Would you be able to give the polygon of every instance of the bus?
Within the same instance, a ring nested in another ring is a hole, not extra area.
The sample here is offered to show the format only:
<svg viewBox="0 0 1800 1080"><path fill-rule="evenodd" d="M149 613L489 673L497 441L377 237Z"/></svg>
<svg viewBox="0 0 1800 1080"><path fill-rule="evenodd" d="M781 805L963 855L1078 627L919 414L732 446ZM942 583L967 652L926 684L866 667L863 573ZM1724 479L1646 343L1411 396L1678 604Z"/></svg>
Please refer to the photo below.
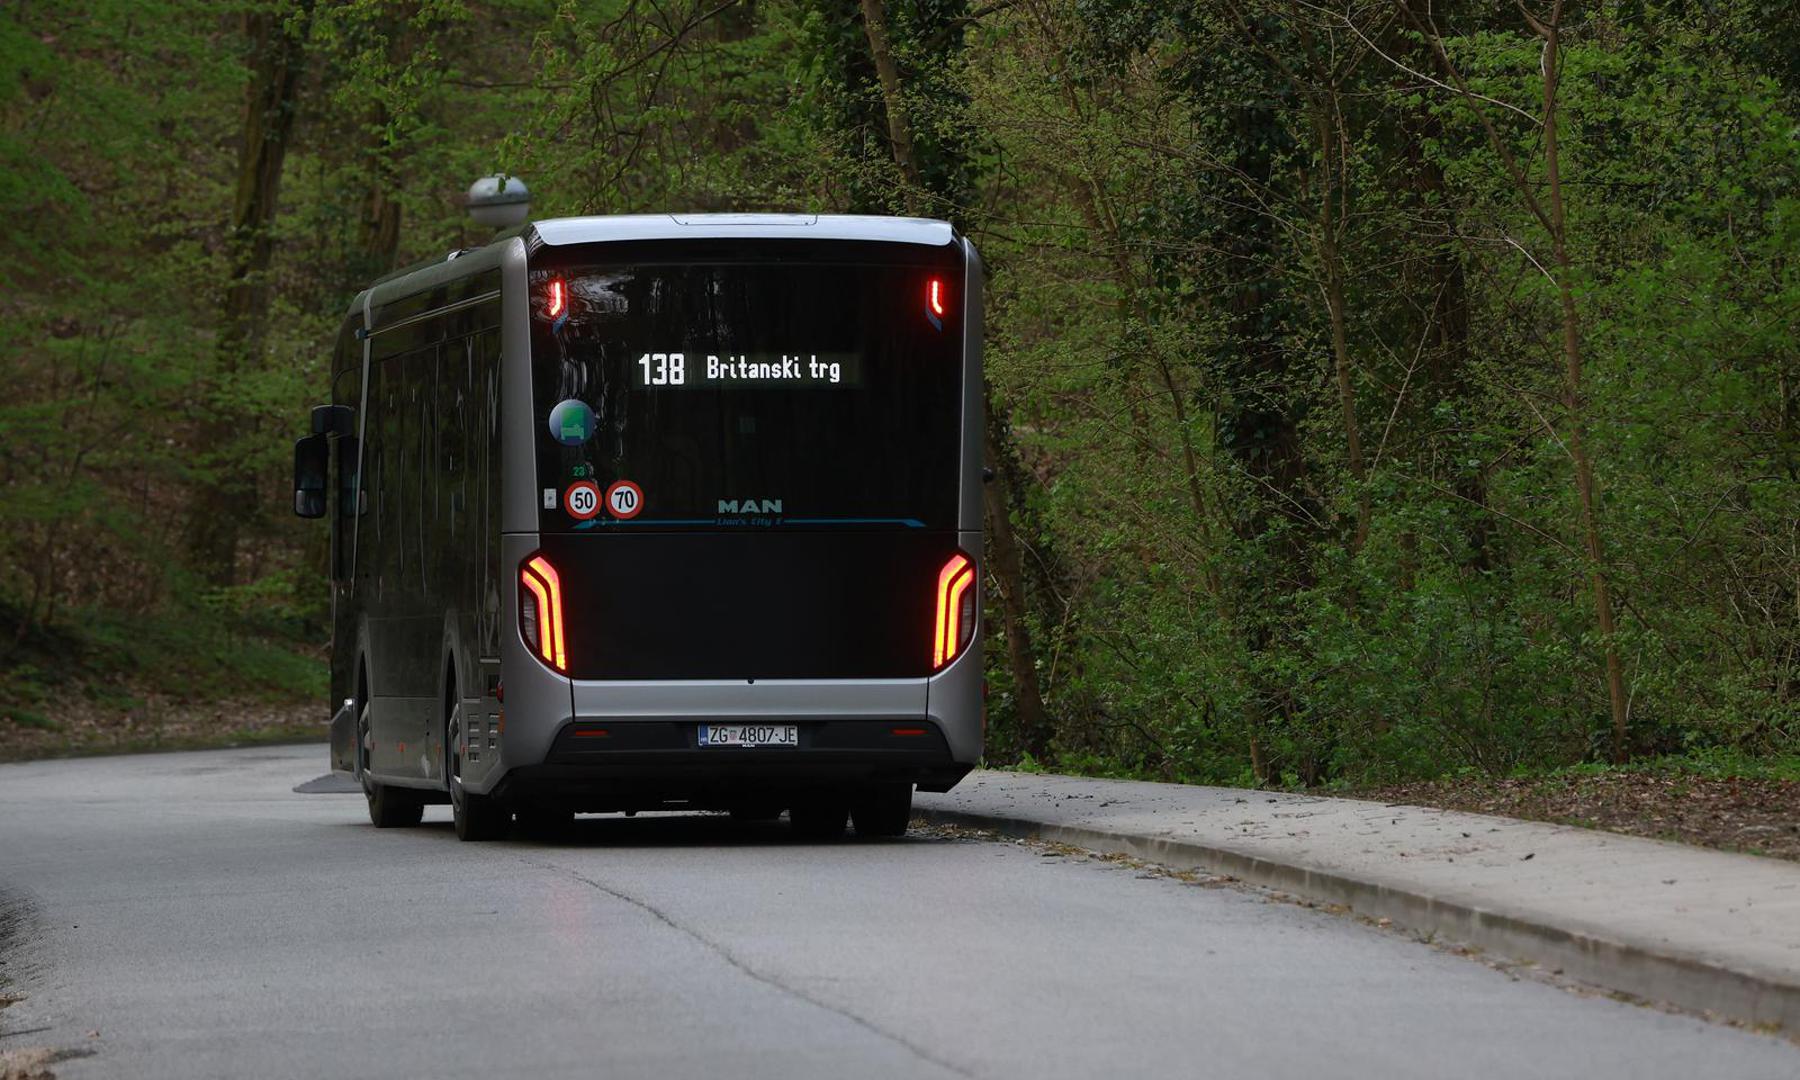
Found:
<svg viewBox="0 0 1800 1080"><path fill-rule="evenodd" d="M972 243L944 221L867 216L706 214L567 218L528 222L485 245L388 276L355 297L335 342L329 396L295 446L294 509L330 525L332 765L359 781L376 828L419 825L425 805L449 803L458 837L484 840L593 813L692 808L769 821L787 813L793 832L811 837L903 835L915 791L949 791L980 759L984 731L979 560L983 544L982 264Z"/></svg>

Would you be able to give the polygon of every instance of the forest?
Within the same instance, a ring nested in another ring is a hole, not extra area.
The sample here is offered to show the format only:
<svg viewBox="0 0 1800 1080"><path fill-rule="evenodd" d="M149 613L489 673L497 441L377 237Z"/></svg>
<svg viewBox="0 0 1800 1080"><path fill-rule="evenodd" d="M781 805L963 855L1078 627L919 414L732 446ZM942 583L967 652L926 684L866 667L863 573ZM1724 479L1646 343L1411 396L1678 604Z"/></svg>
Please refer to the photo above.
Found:
<svg viewBox="0 0 1800 1080"><path fill-rule="evenodd" d="M331 341L350 297L387 270L486 240L460 203L474 177L505 172L530 184L534 217L652 211L768 210L905 214L952 220L987 263L988 535L985 583L990 763L1260 787L1348 787L1647 760L1792 761L1800 754L1800 14L1787 0L833 0L14 0L0 8L0 184L8 228L0 267L0 729L56 731L70 708L129 717L170 698L292 703L325 719L326 535L289 512L290 448L323 390Z"/></svg>

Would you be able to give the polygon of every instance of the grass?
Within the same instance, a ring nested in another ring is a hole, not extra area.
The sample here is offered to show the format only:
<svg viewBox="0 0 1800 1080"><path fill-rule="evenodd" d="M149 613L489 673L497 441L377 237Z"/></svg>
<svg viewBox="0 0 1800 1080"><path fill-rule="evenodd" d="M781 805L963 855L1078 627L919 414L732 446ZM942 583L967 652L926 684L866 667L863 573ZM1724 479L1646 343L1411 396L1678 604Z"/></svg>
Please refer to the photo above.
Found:
<svg viewBox="0 0 1800 1080"><path fill-rule="evenodd" d="M217 610L178 610L145 615L94 609L69 613L51 627L35 627L20 638L17 611L0 602L0 639L11 646L0 654L0 759L199 748L323 738L323 729L315 720L327 696L327 668L323 650L312 643L323 634L298 622L234 617Z"/></svg>
<svg viewBox="0 0 1800 1080"><path fill-rule="evenodd" d="M102 741L72 740L61 744L24 746L8 744L0 727L0 763L57 758L79 758L118 755L243 748L265 746L318 743L324 741L328 733L322 723L290 723L255 729L227 729L198 734L159 735L149 734Z"/></svg>
<svg viewBox="0 0 1800 1080"><path fill-rule="evenodd" d="M74 613L50 628L34 627L23 640L0 656L0 697L9 711L52 706L59 695L78 694L101 705L129 708L145 692L206 699L246 696L278 701L325 695L326 677L322 651L294 635L292 629L258 626L211 612L186 610L149 614L91 610ZM0 636L17 639L16 613L0 604Z"/></svg>
<svg viewBox="0 0 1800 1080"><path fill-rule="evenodd" d="M37 712L25 708L13 707L6 711L3 718L22 728L53 732L60 730L62 725Z"/></svg>

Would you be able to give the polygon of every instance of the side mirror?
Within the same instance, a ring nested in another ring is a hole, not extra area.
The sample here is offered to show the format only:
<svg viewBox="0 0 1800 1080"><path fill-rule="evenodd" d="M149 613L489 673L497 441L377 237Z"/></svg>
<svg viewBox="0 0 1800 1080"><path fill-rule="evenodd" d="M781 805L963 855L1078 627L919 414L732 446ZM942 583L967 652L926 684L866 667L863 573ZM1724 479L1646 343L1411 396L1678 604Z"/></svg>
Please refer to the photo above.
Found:
<svg viewBox="0 0 1800 1080"><path fill-rule="evenodd" d="M329 443L327 434L319 433L296 439L294 451L294 513L303 518L319 518L325 516L327 505L327 489L329 458Z"/></svg>
<svg viewBox="0 0 1800 1080"><path fill-rule="evenodd" d="M315 434L346 436L355 434L354 425L354 410L348 405L320 405L313 408L311 414L312 429Z"/></svg>

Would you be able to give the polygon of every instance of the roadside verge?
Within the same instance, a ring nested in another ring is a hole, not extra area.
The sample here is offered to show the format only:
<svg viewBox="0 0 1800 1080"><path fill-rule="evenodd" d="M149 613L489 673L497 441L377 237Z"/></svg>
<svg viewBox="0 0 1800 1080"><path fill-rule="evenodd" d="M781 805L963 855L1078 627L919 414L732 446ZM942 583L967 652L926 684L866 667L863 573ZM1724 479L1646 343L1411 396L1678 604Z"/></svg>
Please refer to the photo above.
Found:
<svg viewBox="0 0 1800 1080"><path fill-rule="evenodd" d="M1233 789L978 771L948 795L917 794L914 810L927 821L982 828L1221 874L1393 923L1424 936L1441 936L1611 990L1751 1024L1800 1033L1800 864L1569 827L1418 807Z"/></svg>

